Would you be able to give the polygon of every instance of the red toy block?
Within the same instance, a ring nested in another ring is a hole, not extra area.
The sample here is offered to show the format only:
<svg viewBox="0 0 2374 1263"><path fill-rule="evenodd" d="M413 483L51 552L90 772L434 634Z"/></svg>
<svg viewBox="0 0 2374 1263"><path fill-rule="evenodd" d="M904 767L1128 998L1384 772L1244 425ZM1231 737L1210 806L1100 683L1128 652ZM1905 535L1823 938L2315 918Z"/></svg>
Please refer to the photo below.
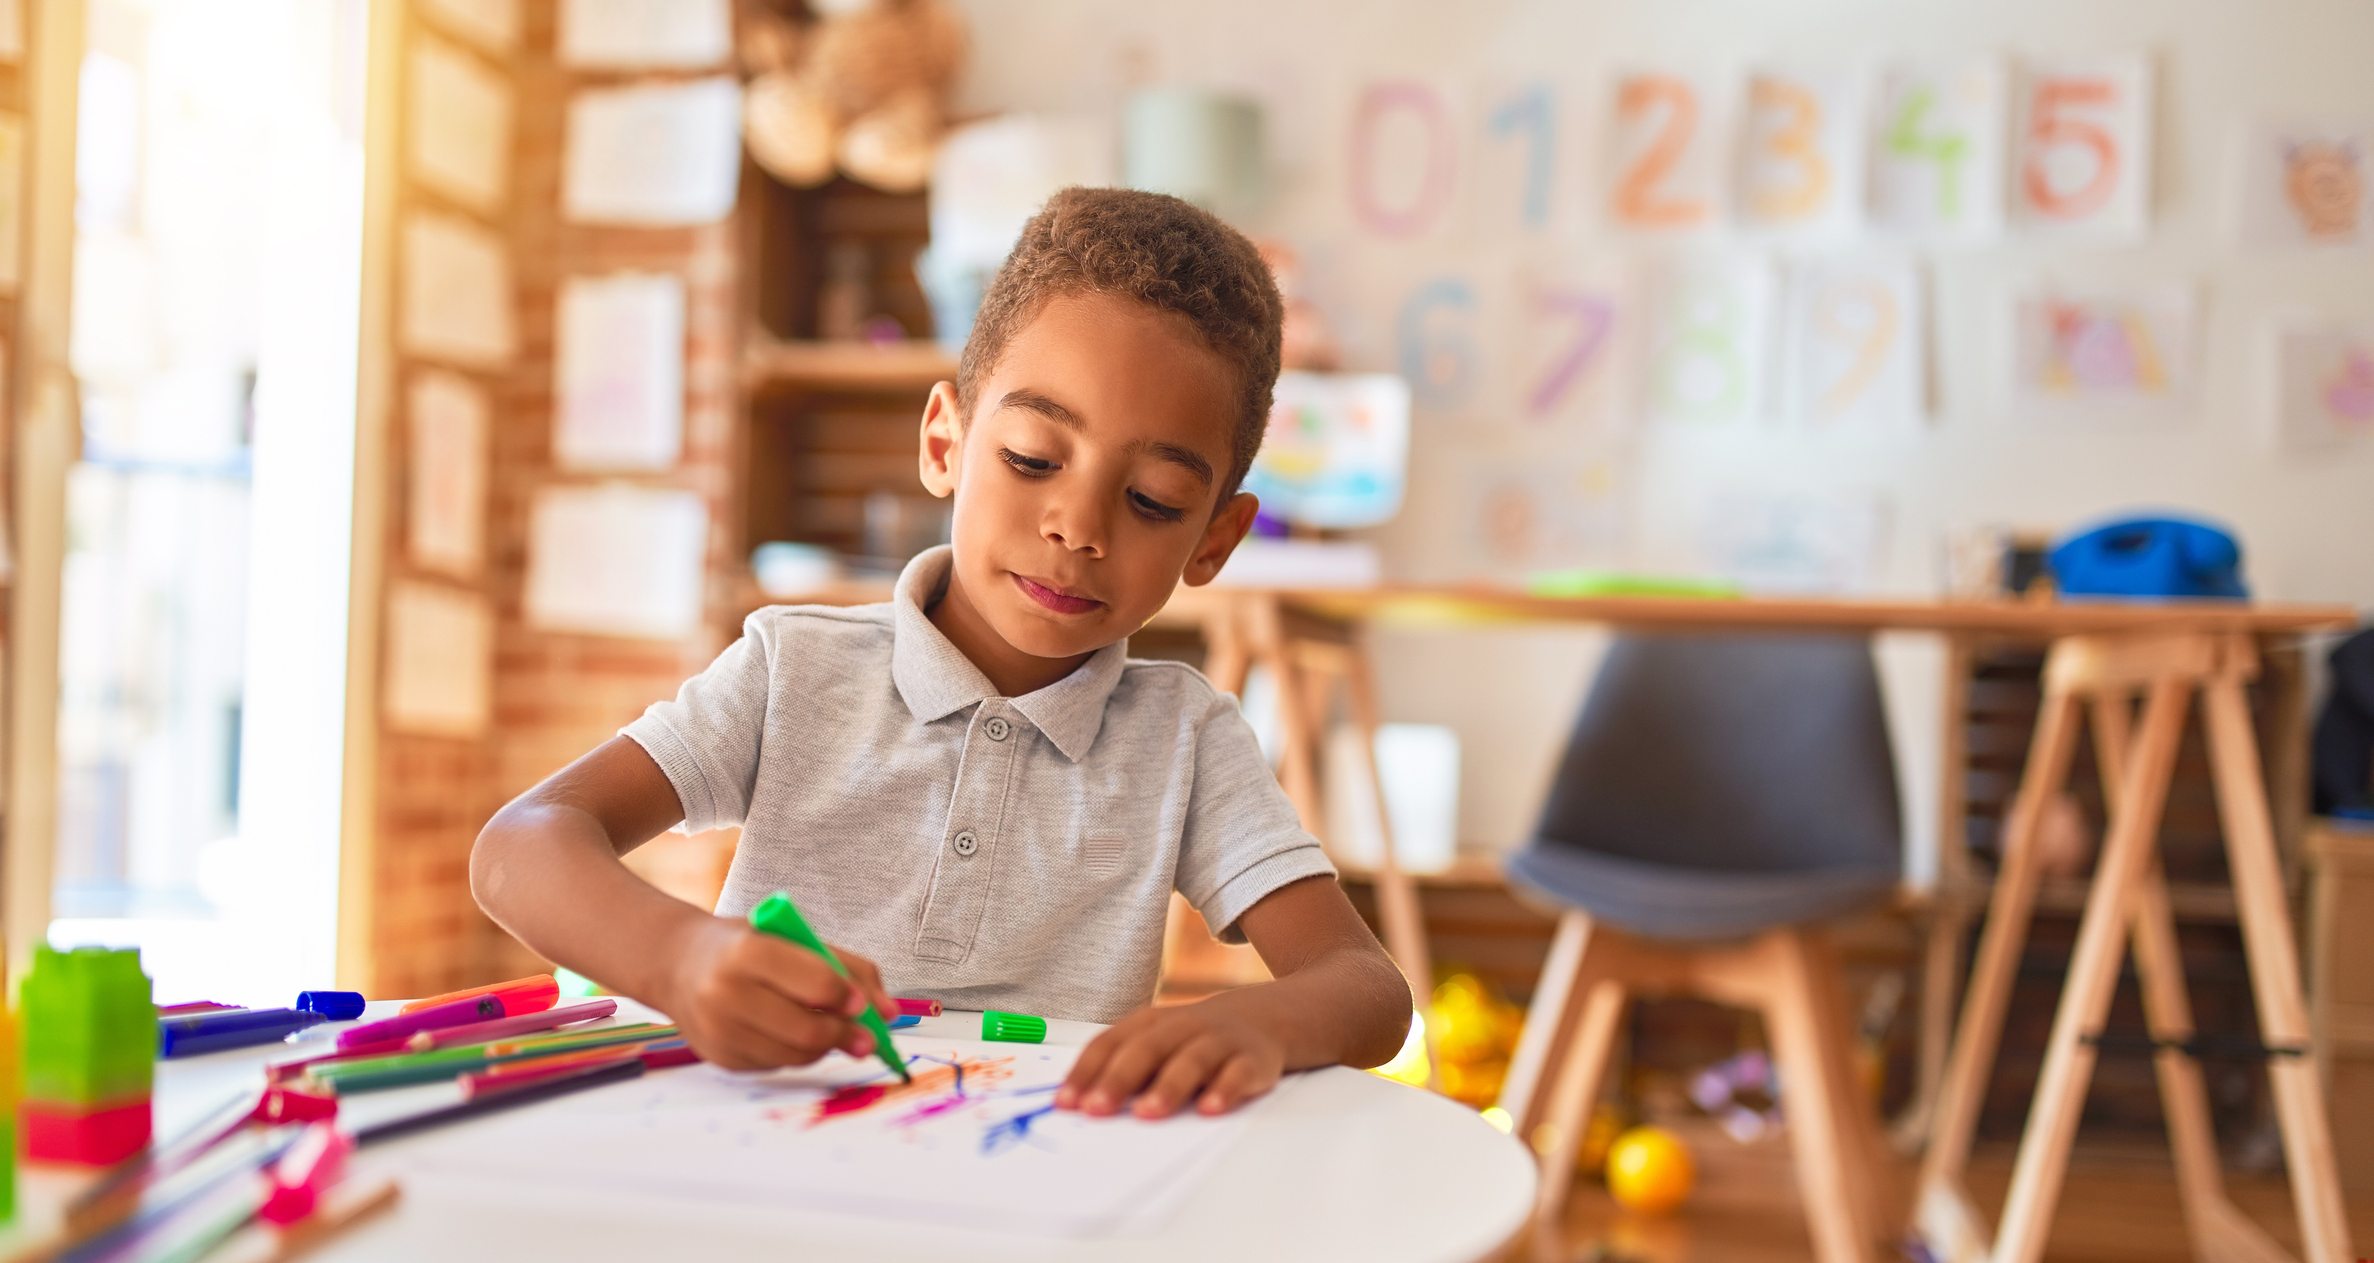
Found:
<svg viewBox="0 0 2374 1263"><path fill-rule="evenodd" d="M152 1135L152 1102L146 1098L91 1109L28 1101L20 1106L21 1137L26 1156L36 1160L60 1161L98 1166L111 1165L147 1147Z"/></svg>

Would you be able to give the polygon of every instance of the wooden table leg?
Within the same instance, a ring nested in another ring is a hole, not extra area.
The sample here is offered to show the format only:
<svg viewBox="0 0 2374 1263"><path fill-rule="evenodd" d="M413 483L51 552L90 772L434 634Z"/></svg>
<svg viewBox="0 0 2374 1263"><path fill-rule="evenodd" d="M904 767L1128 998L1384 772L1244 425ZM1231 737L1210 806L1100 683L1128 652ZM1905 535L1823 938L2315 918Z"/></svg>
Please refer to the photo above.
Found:
<svg viewBox="0 0 2374 1263"><path fill-rule="evenodd" d="M1429 1006L1434 985L1430 951L1416 884L1399 863L1381 769L1376 761L1376 739L1380 721L1371 661L1363 636L1347 646L1343 667L1350 713L1372 790L1381 839L1380 853L1375 876L1380 918L1388 948L1409 979L1422 1012Z"/></svg>
<svg viewBox="0 0 2374 1263"><path fill-rule="evenodd" d="M1559 1259L1558 1239L1561 1219L1574 1178L1578 1156L1625 1009L1628 991L1620 981L1598 975L1585 951L1584 994L1565 1059L1554 1069L1543 1121L1554 1125L1547 1144L1539 1147L1540 1173L1534 1217L1537 1257Z"/></svg>
<svg viewBox="0 0 2374 1263"><path fill-rule="evenodd" d="M1762 1008L1786 1094L1787 1128L1815 1257L1823 1263L1863 1263L1874 1258L1878 1231L1869 1189L1851 1187L1865 1163L1847 1111L1869 1108L1841 1079L1852 1075L1840 1069L1852 1056L1825 1018L1831 1005L1819 994L1824 980L1816 978L1817 963L1802 932L1785 930L1768 933L1756 946L1756 955L1764 958L1771 990Z"/></svg>
<svg viewBox="0 0 2374 1263"><path fill-rule="evenodd" d="M2065 1173L2067 1159L2096 1057L2091 1038L2099 1032L2115 988L2132 921L2136 891L2152 859L2161 811L2189 707L2191 679L2164 675L2149 686L2140 739L2127 760L2108 837L2098 860L2069 974L2056 1015L2037 1092L2019 1152L1994 1252L1995 1263L2038 1263Z"/></svg>
<svg viewBox="0 0 2374 1263"><path fill-rule="evenodd" d="M2352 1256L2322 1086L2307 1051L2310 1037L2304 995L2256 745L2240 675L2230 669L2208 681L2204 693L2212 769L2256 1002L2262 1040L2272 1048L2300 1050L2270 1057L2268 1069L2308 1263L2348 1263Z"/></svg>
<svg viewBox="0 0 2374 1263"><path fill-rule="evenodd" d="M1589 915L1577 910L1568 910L1560 918L1496 1104L1508 1115L1512 1134L1531 1146L1546 1098L1543 1089L1565 1057L1586 988L1580 985L1580 966L1594 927Z"/></svg>

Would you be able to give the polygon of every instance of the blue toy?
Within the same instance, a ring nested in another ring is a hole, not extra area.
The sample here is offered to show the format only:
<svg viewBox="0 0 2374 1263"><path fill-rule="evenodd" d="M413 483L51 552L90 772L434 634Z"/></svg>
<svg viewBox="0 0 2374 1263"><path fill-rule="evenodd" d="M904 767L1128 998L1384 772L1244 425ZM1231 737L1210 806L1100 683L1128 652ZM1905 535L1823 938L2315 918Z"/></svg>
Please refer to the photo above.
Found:
<svg viewBox="0 0 2374 1263"><path fill-rule="evenodd" d="M2208 523L2172 517L2139 517L2105 523L2057 540L2049 555L2049 566L2063 595L2144 598L2247 599L2240 569L2241 549L2233 535Z"/></svg>

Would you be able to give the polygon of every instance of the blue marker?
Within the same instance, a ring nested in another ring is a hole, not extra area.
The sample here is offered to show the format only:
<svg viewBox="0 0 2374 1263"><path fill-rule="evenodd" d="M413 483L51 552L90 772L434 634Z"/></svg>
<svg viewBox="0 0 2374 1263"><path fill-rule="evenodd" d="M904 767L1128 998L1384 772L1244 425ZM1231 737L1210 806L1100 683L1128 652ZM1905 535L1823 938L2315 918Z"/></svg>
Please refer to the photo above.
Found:
<svg viewBox="0 0 2374 1263"><path fill-rule="evenodd" d="M168 1059L282 1041L290 1034L328 1020L322 1013L285 1008L261 1010L238 1010L160 1019L160 1055Z"/></svg>

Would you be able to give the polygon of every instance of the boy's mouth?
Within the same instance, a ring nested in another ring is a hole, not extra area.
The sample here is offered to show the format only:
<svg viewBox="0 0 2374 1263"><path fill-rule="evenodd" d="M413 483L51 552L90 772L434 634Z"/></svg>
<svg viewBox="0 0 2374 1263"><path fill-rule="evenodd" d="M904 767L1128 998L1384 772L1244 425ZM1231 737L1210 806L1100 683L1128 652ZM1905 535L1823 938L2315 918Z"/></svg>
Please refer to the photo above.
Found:
<svg viewBox="0 0 2374 1263"><path fill-rule="evenodd" d="M1066 593L1055 588L1032 580L1015 573L1012 578L1018 587L1040 605L1054 612L1065 614L1081 614L1100 608L1104 603L1095 599Z"/></svg>

